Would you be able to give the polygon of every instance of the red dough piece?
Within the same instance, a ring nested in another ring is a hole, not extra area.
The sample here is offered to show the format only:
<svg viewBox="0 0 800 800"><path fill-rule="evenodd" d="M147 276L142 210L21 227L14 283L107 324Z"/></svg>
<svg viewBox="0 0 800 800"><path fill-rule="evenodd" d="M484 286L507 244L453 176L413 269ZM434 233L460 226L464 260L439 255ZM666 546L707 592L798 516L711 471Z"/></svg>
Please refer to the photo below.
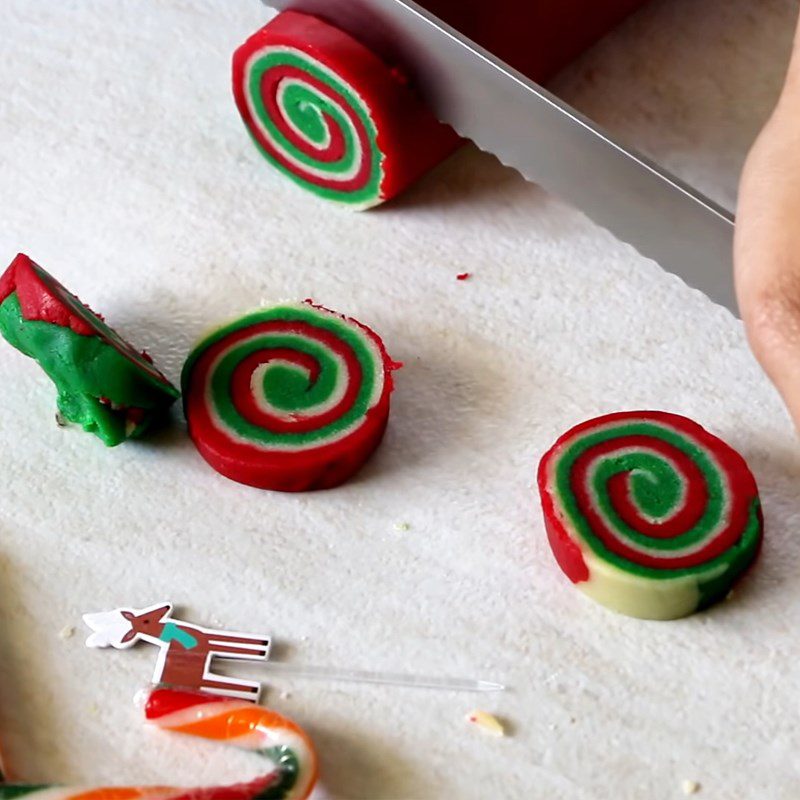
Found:
<svg viewBox="0 0 800 800"><path fill-rule="evenodd" d="M315 17L290 11L280 14L237 49L233 57L233 94L242 119L259 149L270 162L297 183L323 197L364 209L396 196L463 143L453 130L439 122L409 87L404 77L348 34Z"/></svg>
<svg viewBox="0 0 800 800"><path fill-rule="evenodd" d="M544 82L609 31L630 13L645 4L646 0L502 0L492 3L481 0L421 0L424 6L470 38L537 82Z"/></svg>
<svg viewBox="0 0 800 800"><path fill-rule="evenodd" d="M28 256L19 253L0 277L0 304L13 292L16 292L24 318L30 321L42 321L69 328L79 335L90 336L96 335L97 331L85 317L76 312L73 299L57 281L43 272ZM103 319L85 306L87 312L101 320ZM73 306L69 305L68 297L73 300ZM49 280L49 284L44 281Z"/></svg>

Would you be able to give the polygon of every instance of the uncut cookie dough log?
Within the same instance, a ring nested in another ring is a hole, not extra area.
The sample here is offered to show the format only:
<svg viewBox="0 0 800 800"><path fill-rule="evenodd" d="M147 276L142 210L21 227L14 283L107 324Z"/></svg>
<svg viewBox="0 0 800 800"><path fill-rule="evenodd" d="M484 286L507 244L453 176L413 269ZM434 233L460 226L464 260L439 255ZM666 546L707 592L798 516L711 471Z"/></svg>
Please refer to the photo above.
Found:
<svg viewBox="0 0 800 800"><path fill-rule="evenodd" d="M236 104L251 137L267 160L298 184L322 197L363 210L393 198L451 153L463 142L450 128L438 122L408 86L404 78L349 35L315 17L291 11L281 13L237 49L233 57L233 91Z"/></svg>
<svg viewBox="0 0 800 800"><path fill-rule="evenodd" d="M184 408L191 437L202 456L214 469L230 479L260 488L292 492L336 487L354 474L365 462L382 439L389 415L393 370L400 366L392 361L378 335L360 323L308 302L259 310L226 325L206 337L192 350L182 372Z"/></svg>
<svg viewBox="0 0 800 800"><path fill-rule="evenodd" d="M71 787L34 784L4 783L0 773L0 800L148 800L307 800L317 781L317 758L311 740L302 728L290 720L267 708L243 701L226 699L207 693L157 687L148 691L144 705L145 717L149 724L162 730L185 734L251 751L262 759L263 768L259 776L231 786L203 787Z"/></svg>
<svg viewBox="0 0 800 800"><path fill-rule="evenodd" d="M421 0L421 4L476 42L535 81L545 82L619 23L632 12L645 4L647 0L499 0L493 3L482 0Z"/></svg>
<svg viewBox="0 0 800 800"><path fill-rule="evenodd" d="M559 566L582 591L610 608L635 617L669 620L688 615L725 597L737 579L757 557L764 526L756 482L742 457L726 444L686 417L661 412L645 411L611 414L580 424L563 435L545 455L539 466L538 481L548 538Z"/></svg>
<svg viewBox="0 0 800 800"><path fill-rule="evenodd" d="M37 361L56 386L58 393L57 403L60 414L66 419L97 435L106 445L113 446L142 434L157 417L164 413L179 395L178 391L154 366L148 356L137 351L48 273L25 255L19 254L0 278L0 334L17 349Z"/></svg>

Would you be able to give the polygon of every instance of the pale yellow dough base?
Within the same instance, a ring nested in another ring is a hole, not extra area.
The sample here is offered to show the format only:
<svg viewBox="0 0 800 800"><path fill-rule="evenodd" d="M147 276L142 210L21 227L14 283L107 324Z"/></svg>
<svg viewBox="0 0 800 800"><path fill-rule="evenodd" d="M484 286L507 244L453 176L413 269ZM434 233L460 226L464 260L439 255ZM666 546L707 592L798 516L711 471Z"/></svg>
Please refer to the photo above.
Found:
<svg viewBox="0 0 800 800"><path fill-rule="evenodd" d="M699 581L697 575L655 581L640 578L599 559L583 548L583 556L591 575L589 580L576 584L577 588L601 604L626 615L643 619L668 620L687 616L696 610L700 600ZM702 575L704 581L711 580L725 570L725 565Z"/></svg>

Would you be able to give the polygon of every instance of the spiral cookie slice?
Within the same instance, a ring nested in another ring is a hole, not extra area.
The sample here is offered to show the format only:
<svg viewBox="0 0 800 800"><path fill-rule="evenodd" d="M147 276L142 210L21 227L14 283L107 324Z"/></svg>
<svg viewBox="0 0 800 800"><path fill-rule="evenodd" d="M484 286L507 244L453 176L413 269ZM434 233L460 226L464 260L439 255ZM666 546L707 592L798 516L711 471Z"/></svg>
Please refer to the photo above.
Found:
<svg viewBox="0 0 800 800"><path fill-rule="evenodd" d="M392 387L391 371L399 365L392 362L378 336L360 323L309 303L262 309L224 326L200 342L191 353L183 369L184 407L191 436L200 453L213 468L230 479L261 488L294 492L338 486L359 469L380 442L388 420Z"/></svg>
<svg viewBox="0 0 800 800"><path fill-rule="evenodd" d="M155 418L166 411L179 395L178 391L155 367L147 355L137 351L48 273L25 255L19 254L0 278L0 333L17 349L36 360L58 388L58 409L65 420L73 422L94 433L111 447L143 433Z"/></svg>
<svg viewBox="0 0 800 800"><path fill-rule="evenodd" d="M611 608L634 617L668 619L682 617L724 598L738 577L754 561L761 543L763 525L757 486L744 460L732 448L687 418L662 412L644 411L611 414L583 423L564 434L544 456L539 467L538 480L548 538L557 561L567 576L592 598Z"/></svg>
<svg viewBox="0 0 800 800"><path fill-rule="evenodd" d="M264 156L293 181L323 197L363 210L392 198L452 152L462 142L452 129L439 123L409 88L402 76L347 34L312 16L288 10L278 16L239 47L233 58L233 90L237 107L251 136Z"/></svg>
<svg viewBox="0 0 800 800"><path fill-rule="evenodd" d="M232 745L256 753L268 762L267 770L255 779L232 786L191 788L155 787L108 787L71 789L67 787L0 783L0 800L13 800L23 797L36 800L303 800L309 796L317 780L317 759L311 740L299 726L269 709L241 701L221 699L214 695L163 688L156 688L150 692L145 704L145 716L150 723L159 728Z"/></svg>

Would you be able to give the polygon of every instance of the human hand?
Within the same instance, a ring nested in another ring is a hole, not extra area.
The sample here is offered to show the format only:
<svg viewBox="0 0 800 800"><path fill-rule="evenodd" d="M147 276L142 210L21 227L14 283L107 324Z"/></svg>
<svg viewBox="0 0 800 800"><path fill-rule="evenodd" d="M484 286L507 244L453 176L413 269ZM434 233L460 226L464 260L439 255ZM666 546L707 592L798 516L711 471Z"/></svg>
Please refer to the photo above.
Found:
<svg viewBox="0 0 800 800"><path fill-rule="evenodd" d="M753 352L781 394L796 426L800 431L800 31L799 27L785 85L773 115L765 126L747 158L740 185L734 252L736 287L739 305Z"/></svg>

